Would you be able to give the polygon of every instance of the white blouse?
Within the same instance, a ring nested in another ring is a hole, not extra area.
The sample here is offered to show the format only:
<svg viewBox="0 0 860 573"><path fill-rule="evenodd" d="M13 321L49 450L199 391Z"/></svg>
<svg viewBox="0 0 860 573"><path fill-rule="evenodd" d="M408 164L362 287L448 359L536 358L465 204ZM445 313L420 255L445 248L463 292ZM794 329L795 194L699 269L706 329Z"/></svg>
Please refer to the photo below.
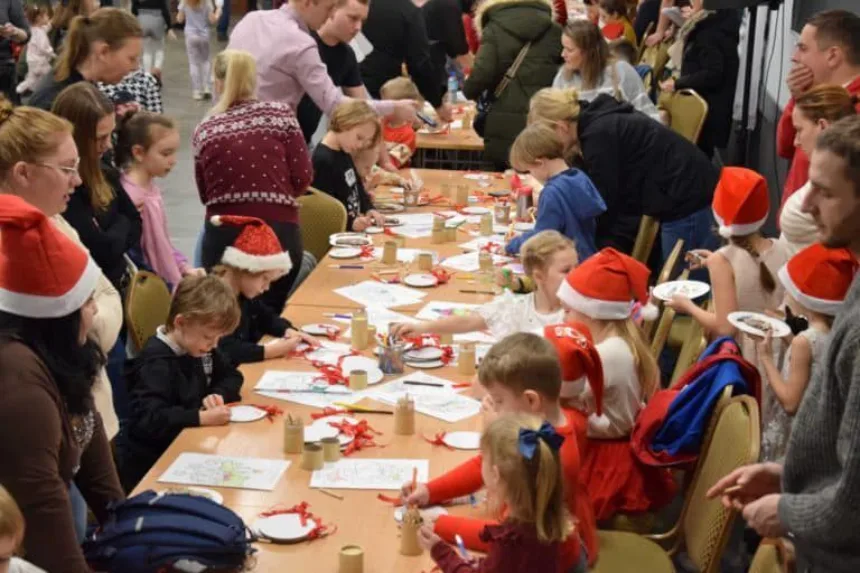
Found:
<svg viewBox="0 0 860 573"><path fill-rule="evenodd" d="M536 294L518 295L507 291L492 301L477 308L476 312L484 319L492 336L499 339L517 332L532 332L543 335L543 328L548 325L563 323L564 313L563 309L546 314L537 312L534 300Z"/></svg>
<svg viewBox="0 0 860 573"><path fill-rule="evenodd" d="M812 216L802 211L802 205L811 188L811 184L808 182L791 195L785 203L780 214L779 222L781 233L779 240L787 249L790 257L794 255L800 250L818 241L818 230Z"/></svg>

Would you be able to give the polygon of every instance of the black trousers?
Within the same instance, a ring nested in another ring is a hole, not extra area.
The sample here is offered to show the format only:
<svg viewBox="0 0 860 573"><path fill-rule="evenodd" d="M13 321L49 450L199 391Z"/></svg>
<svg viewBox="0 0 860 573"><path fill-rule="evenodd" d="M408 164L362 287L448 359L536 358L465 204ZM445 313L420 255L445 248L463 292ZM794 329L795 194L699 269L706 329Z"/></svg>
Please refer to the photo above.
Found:
<svg viewBox="0 0 860 573"><path fill-rule="evenodd" d="M16 65L14 61L0 64L0 92L14 105L20 105L20 98L16 89L18 83Z"/></svg>
<svg viewBox="0 0 860 573"><path fill-rule="evenodd" d="M291 288L300 270L303 253L303 244L298 224L272 221L265 221L273 229L281 244L282 248L288 252L292 263L292 267L289 273L273 283L268 291L260 296L260 300L279 314L283 311ZM205 228L201 252L202 264L208 270L220 263L223 254L227 247L232 245L242 229L233 225L216 226L207 220L205 224Z"/></svg>

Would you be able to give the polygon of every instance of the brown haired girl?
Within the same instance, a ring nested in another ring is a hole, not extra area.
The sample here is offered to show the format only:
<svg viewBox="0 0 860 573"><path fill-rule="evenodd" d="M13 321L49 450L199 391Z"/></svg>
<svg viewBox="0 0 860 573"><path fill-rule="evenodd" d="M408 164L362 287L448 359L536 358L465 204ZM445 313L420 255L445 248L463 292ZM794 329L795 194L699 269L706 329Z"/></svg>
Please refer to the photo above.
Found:
<svg viewBox="0 0 860 573"><path fill-rule="evenodd" d="M137 68L142 46L142 30L136 18L129 12L116 8L99 8L91 16L79 15L71 20L68 33L52 74L46 77L34 90L28 105L50 110L55 99L64 88L82 81L116 84Z"/></svg>

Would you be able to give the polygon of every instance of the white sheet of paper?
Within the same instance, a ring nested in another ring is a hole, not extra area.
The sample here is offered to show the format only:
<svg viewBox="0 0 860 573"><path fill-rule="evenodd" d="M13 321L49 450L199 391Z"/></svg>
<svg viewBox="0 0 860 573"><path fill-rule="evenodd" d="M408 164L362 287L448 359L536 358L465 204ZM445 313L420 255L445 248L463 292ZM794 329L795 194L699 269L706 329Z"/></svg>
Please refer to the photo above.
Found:
<svg viewBox="0 0 860 573"><path fill-rule="evenodd" d="M463 121L462 119L458 119L451 122L450 127L452 129L462 129L463 127Z"/></svg>
<svg viewBox="0 0 860 573"><path fill-rule="evenodd" d="M422 372L415 372L378 386L367 392L367 397L394 404L407 394L411 396L422 395L446 395L457 392L453 389L454 382ZM412 385L403 384L407 380L427 383L442 384L443 387Z"/></svg>
<svg viewBox="0 0 860 573"><path fill-rule="evenodd" d="M429 478L429 461L416 459L342 459L336 462L328 464L322 469L313 472L310 482L311 488L339 489L386 490L400 490L403 484L413 479L413 469L417 467L417 481L422 482L427 482Z"/></svg>
<svg viewBox="0 0 860 573"><path fill-rule="evenodd" d="M233 457L196 453L183 452L157 480L161 483L175 483L187 485L209 486L272 491L289 465L290 461L270 459Z"/></svg>
<svg viewBox="0 0 860 573"><path fill-rule="evenodd" d="M410 392L410 397L414 400L416 412L448 422L453 423L475 416L480 412L481 405L479 401L456 393L452 392L422 393ZM390 404L396 404L397 398L392 399L390 394L381 394L374 397L379 401ZM412 379L415 374L410 374L408 378Z"/></svg>
<svg viewBox="0 0 860 573"><path fill-rule="evenodd" d="M472 252L458 255L445 259L442 263L442 265L455 270L463 272L474 272L479 270L480 266L478 258L479 254L476 250ZM498 255L493 255L493 264L498 265L513 260L509 257Z"/></svg>
<svg viewBox="0 0 860 573"><path fill-rule="evenodd" d="M372 306L367 308L368 323L376 327L378 333L387 332L391 323L402 323L419 322L414 318L386 308ZM348 324L351 322L349 319L335 318L332 320ZM351 336L351 329L349 327L343 335L346 339Z"/></svg>
<svg viewBox="0 0 860 573"><path fill-rule="evenodd" d="M360 401L364 396L361 392L354 392L343 386L328 387L326 393L297 393L279 392L275 390L309 390L314 387L325 386L319 382L314 383L314 379L320 374L316 372L302 372L267 370L260 378L254 388L256 393L262 396L304 405L321 408L331 406L336 402L353 403Z"/></svg>
<svg viewBox="0 0 860 573"><path fill-rule="evenodd" d="M360 31L349 44L355 54L357 62L361 63L367 56L371 54L374 48L368 39Z"/></svg>
<svg viewBox="0 0 860 573"><path fill-rule="evenodd" d="M417 303L426 297L427 293L399 285L368 280L360 283L335 289L334 292L366 307L377 306L389 308Z"/></svg>
<svg viewBox="0 0 860 573"><path fill-rule="evenodd" d="M486 237L479 237L468 242L458 245L459 248L470 251L478 251L486 245L491 244L499 245L500 248L504 247L505 242L503 236L497 235Z"/></svg>
<svg viewBox="0 0 860 573"><path fill-rule="evenodd" d="M334 406L336 402L349 404L353 404L364 398L363 392L353 392L347 393L342 391L346 388L338 385L338 392L343 392L342 394L333 392L329 393L304 393L298 394L270 392L257 390L256 393L269 398L281 400L316 408L322 408Z"/></svg>
<svg viewBox="0 0 860 573"><path fill-rule="evenodd" d="M438 263L438 254L434 252L421 249L403 248L397 248L397 261L403 263L412 263L419 254L425 252L432 252L434 264ZM381 260L383 252L383 247L375 247L373 251L373 257Z"/></svg>
<svg viewBox="0 0 860 573"><path fill-rule="evenodd" d="M416 313L415 318L430 321L453 315L466 315L471 311L478 307L478 305L465 303L442 301L431 301L426 304Z"/></svg>

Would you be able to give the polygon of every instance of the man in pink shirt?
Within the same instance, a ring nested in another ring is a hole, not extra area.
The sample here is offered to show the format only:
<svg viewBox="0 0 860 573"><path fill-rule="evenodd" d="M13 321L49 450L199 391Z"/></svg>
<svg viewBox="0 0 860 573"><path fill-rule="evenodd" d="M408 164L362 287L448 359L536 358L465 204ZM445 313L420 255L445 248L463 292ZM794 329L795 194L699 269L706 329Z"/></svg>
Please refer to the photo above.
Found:
<svg viewBox="0 0 860 573"><path fill-rule="evenodd" d="M285 102L295 110L303 96L307 94L326 116L330 115L335 106L346 98L341 89L334 85L320 56L316 42L310 34L310 30L317 30L332 15L337 0L291 0L276 10L250 12L237 24L231 35L228 48L249 51L256 59L258 79L258 97L262 100L273 100ZM419 102L407 101L380 101L370 100L371 104L380 115L388 115L399 109L412 114L420 107Z"/></svg>

